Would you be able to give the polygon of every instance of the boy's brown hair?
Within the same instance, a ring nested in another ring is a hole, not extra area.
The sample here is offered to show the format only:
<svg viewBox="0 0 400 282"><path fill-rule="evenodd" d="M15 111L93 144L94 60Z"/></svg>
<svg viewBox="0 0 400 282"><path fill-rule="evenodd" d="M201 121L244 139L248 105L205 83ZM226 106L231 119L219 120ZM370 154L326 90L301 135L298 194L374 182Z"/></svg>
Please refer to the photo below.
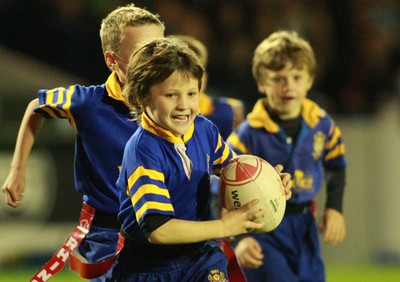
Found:
<svg viewBox="0 0 400 282"><path fill-rule="evenodd" d="M164 31L165 29L164 23L160 21L159 15L151 13L145 9L137 7L133 4L127 4L129 5L119 7L108 14L107 17L102 20L100 31L100 37L102 46L103 54L107 51L119 52L120 44L125 34L125 30L127 26L138 27L153 24L161 26Z"/></svg>
<svg viewBox="0 0 400 282"><path fill-rule="evenodd" d="M131 56L129 62L127 70L127 81L123 91L123 95L125 99L129 104L131 109L131 113L135 115L138 122L141 120L141 115L144 111L143 102L149 99L151 86L161 83L177 70L183 77L198 79L198 87L200 91L204 70L196 54L182 41L176 38L164 38L144 42Z"/></svg>
<svg viewBox="0 0 400 282"><path fill-rule="evenodd" d="M306 67L311 76L314 76L317 66L314 52L309 42L302 38L294 31L276 31L258 45L254 52L252 67L252 72L254 79L258 82L263 80L264 76L264 71L267 69L274 71L278 71L284 68L287 63L291 63L294 68L302 69L302 68Z"/></svg>

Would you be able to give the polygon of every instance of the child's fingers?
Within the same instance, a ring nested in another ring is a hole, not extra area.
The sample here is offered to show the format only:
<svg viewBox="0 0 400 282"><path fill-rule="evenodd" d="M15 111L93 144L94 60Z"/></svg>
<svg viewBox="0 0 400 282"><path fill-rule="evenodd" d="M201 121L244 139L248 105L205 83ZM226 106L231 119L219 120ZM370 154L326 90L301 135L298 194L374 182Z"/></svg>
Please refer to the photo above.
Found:
<svg viewBox="0 0 400 282"><path fill-rule="evenodd" d="M283 166L279 164L274 167L277 172L280 173L283 171Z"/></svg>

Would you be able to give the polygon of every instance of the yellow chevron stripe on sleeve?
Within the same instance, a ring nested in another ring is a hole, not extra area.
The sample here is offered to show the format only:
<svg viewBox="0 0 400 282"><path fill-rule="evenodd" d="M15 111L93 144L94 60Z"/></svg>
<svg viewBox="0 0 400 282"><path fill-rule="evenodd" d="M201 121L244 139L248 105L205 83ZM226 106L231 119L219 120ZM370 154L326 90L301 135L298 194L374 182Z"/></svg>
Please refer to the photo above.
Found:
<svg viewBox="0 0 400 282"><path fill-rule="evenodd" d="M57 108L57 105L61 105L63 100L63 93L65 89L65 88L60 87L62 88L57 88L47 92L46 97L46 104L49 104L52 109L57 111L60 115L62 117L66 118L68 117L65 112L61 111ZM56 102L52 102L54 101L55 93L58 89L58 93Z"/></svg>
<svg viewBox="0 0 400 282"><path fill-rule="evenodd" d="M333 135L330 141L327 143L325 148L328 149L332 148L337 142L341 135L341 132L339 128L335 127Z"/></svg>
<svg viewBox="0 0 400 282"><path fill-rule="evenodd" d="M136 211L136 219L139 223L143 215L146 211L150 209L154 209L162 211L171 211L173 212L174 210L171 204L169 203L164 203L154 202L148 201L150 202L146 202L140 209Z"/></svg>
<svg viewBox="0 0 400 282"><path fill-rule="evenodd" d="M158 171L150 169L147 169L142 166L138 166L134 172L132 173L128 179L128 188L126 192L129 197L129 192L130 188L136 183L139 178L143 176L147 176L154 180L156 180L164 182L165 178L164 179L164 174Z"/></svg>
<svg viewBox="0 0 400 282"><path fill-rule="evenodd" d="M222 138L220 134L218 137L218 142L215 150L215 154L221 147L222 145Z"/></svg>
<svg viewBox="0 0 400 282"><path fill-rule="evenodd" d="M215 160L213 164L216 165L221 164L229 157L229 153L231 152L230 148L226 145L225 144L224 150L221 157Z"/></svg>
<svg viewBox="0 0 400 282"><path fill-rule="evenodd" d="M136 205L137 202L146 194L155 194L159 195L164 196L169 199L170 197L168 190L166 189L161 188L154 184L144 184L146 185L142 185L132 197L131 199L132 203L132 205Z"/></svg>
<svg viewBox="0 0 400 282"><path fill-rule="evenodd" d="M328 161L337 157L345 154L345 148L344 144L342 144L336 148L332 151L327 154L324 159L326 160L324 161Z"/></svg>
<svg viewBox="0 0 400 282"><path fill-rule="evenodd" d="M76 129L76 124L73 116L70 110L72 99L72 95L74 92L74 90L75 86L70 86L70 87L66 93L65 97L66 99L66 101L62 108L65 112L66 113L71 125L72 125L73 128Z"/></svg>

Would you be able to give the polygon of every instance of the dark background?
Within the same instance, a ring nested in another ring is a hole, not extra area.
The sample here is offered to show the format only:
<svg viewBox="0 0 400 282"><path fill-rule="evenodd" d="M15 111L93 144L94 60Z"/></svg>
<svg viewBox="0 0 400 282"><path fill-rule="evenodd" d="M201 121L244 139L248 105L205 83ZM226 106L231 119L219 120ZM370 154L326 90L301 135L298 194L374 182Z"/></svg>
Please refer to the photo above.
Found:
<svg viewBox="0 0 400 282"><path fill-rule="evenodd" d="M341 114L374 114L381 103L394 93L399 82L400 32L400 2L396 0L371 1L365 0L299 0L295 1L281 0L139 0L132 3L159 14L166 25L166 34L187 34L195 36L204 42L209 49L210 55L208 70L210 74L209 91L216 95L232 96L245 100L248 111L259 96L251 75L251 59L254 48L273 31L283 28L295 29L311 42L316 52L319 69L315 86L311 97L321 103L329 112ZM117 6L127 4L133 1L88 0L1 0L0 5L0 35L1 45L32 56L85 79L91 84L102 84L108 75L108 71L104 63L100 45L99 32L101 19Z"/></svg>

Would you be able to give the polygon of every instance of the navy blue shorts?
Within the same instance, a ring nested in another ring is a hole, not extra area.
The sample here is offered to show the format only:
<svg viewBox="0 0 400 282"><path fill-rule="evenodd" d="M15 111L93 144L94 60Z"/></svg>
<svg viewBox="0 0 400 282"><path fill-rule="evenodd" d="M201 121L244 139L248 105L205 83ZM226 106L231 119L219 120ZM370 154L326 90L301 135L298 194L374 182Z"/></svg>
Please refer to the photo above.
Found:
<svg viewBox="0 0 400 282"><path fill-rule="evenodd" d="M168 259L164 261L159 261L155 265L151 258L142 258L126 251L122 250L115 264L108 274L106 281L116 281L121 282L125 281L134 282L134 281L141 282L167 282L178 281L182 282L189 281L193 282L197 281L202 282L219 281L221 282L228 281L227 270L227 261L226 257L218 245L211 245L207 244L192 254L183 256L177 259Z"/></svg>
<svg viewBox="0 0 400 282"><path fill-rule="evenodd" d="M92 225L89 232L82 241L81 245L78 248L78 253L90 262L98 262L111 257L115 255L118 243L119 230L102 227L94 226ZM89 280L92 282L105 282L105 275L98 278Z"/></svg>

